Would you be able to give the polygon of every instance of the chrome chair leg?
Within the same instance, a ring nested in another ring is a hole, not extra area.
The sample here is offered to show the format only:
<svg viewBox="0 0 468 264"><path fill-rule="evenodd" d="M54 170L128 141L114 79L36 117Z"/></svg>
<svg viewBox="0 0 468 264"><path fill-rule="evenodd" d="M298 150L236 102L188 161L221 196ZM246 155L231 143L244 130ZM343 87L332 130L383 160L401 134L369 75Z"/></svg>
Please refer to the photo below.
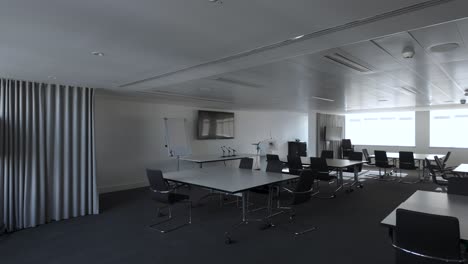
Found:
<svg viewBox="0 0 468 264"><path fill-rule="evenodd" d="M172 212L172 207L170 206L158 207L157 210L157 215L158 217L165 216L161 214L160 209L168 207L168 218L159 222L149 225L149 228L153 229L161 233L168 233L172 231L176 230L180 228L191 224L192 222L192 203L191 201L187 201L189 208L189 218L188 222L182 224L177 226L172 227L168 229L161 229L156 226L158 226L162 224L170 221L173 219Z"/></svg>

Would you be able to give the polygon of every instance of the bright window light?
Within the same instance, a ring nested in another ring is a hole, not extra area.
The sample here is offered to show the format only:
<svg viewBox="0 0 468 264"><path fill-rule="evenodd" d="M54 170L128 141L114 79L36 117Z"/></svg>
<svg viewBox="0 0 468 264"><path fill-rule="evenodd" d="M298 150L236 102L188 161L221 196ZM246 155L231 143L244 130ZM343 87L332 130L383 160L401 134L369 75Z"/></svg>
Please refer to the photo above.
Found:
<svg viewBox="0 0 468 264"><path fill-rule="evenodd" d="M438 110L430 111L430 147L440 147L463 148L468 148L468 140L466 139L467 135L468 127L468 109L456 109L452 110Z"/></svg>
<svg viewBox="0 0 468 264"><path fill-rule="evenodd" d="M387 112L385 113L373 113L351 114L346 115L346 121L345 132L346 138L350 139L354 145L365 145L388 146L415 146L415 112Z"/></svg>

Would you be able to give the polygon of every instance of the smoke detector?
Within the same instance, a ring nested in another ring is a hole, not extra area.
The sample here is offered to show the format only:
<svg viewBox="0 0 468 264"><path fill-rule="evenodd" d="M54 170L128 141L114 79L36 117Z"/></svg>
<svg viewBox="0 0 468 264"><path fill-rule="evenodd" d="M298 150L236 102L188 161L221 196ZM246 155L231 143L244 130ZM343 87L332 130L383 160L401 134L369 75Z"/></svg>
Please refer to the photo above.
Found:
<svg viewBox="0 0 468 264"><path fill-rule="evenodd" d="M402 52L402 57L406 59L410 59L414 57L415 53L415 52L413 48L414 47L405 47Z"/></svg>

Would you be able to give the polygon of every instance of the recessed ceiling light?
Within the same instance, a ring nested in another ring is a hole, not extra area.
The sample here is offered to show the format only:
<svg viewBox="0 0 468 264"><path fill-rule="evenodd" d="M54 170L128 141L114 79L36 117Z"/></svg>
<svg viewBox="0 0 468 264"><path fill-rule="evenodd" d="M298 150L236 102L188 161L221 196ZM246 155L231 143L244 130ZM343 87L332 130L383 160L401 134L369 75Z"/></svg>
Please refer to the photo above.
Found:
<svg viewBox="0 0 468 264"><path fill-rule="evenodd" d="M223 2L220 0L209 0L209 2L214 3L222 4Z"/></svg>
<svg viewBox="0 0 468 264"><path fill-rule="evenodd" d="M48 76L48 79L52 79L55 80L58 79L54 76Z"/></svg>
<svg viewBox="0 0 468 264"><path fill-rule="evenodd" d="M378 99L379 102L386 102L390 100L387 99Z"/></svg>
<svg viewBox="0 0 468 264"><path fill-rule="evenodd" d="M296 40L301 38L305 36L304 35L301 35L291 38L291 40Z"/></svg>
<svg viewBox="0 0 468 264"><path fill-rule="evenodd" d="M309 98L314 99L321 100L331 102L335 102L333 101L335 100L321 97L312 96Z"/></svg>
<svg viewBox="0 0 468 264"><path fill-rule="evenodd" d="M95 51L90 54L97 56L102 56L100 57L104 56L104 53L96 51Z"/></svg>
<svg viewBox="0 0 468 264"><path fill-rule="evenodd" d="M443 102L447 103L453 103L455 101L451 100L448 100Z"/></svg>
<svg viewBox="0 0 468 264"><path fill-rule="evenodd" d="M442 44L438 44L430 47L429 50L434 53L440 53L452 51L456 49L460 46L458 43L444 43Z"/></svg>

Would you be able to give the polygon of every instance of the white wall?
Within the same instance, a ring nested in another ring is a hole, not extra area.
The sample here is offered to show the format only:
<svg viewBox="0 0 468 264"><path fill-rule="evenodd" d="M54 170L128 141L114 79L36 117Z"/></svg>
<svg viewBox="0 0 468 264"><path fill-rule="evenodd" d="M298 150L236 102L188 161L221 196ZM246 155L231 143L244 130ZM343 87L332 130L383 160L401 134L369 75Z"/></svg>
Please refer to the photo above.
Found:
<svg viewBox="0 0 468 264"><path fill-rule="evenodd" d="M308 122L309 126L308 133L308 156L316 156L317 144L317 112L313 111L310 111L308 117Z"/></svg>
<svg viewBox="0 0 468 264"><path fill-rule="evenodd" d="M308 115L304 113L267 111L235 111L235 139L223 140L196 140L196 119L198 108L138 101L102 95L96 95L96 104L95 124L97 167L97 184L101 193L106 192L139 187L147 185L145 168L159 168L165 171L176 170L176 161L168 157L165 145L163 117L169 117L186 118L191 129L191 144L193 154L206 154L221 153L219 149L222 145L230 146L238 150L238 153L255 153L255 148L252 143L269 138L270 134L276 140L277 149L272 151L286 160L287 150L287 142L298 138L305 142L308 138ZM193 168L194 164L181 162L182 168Z"/></svg>
<svg viewBox="0 0 468 264"><path fill-rule="evenodd" d="M430 111L417 111L415 116L416 120L416 147L404 147L382 146L355 146L356 150L360 150L363 148L367 148L370 154L375 150L385 150L393 152L404 151L412 151L416 153L431 154L446 154L448 150L452 152L451 156L448 162L449 166L455 166L461 163L468 163L468 149L450 148L435 148L429 146L430 136ZM389 127L387 128L381 128L384 129L404 129L404 127L396 128Z"/></svg>

